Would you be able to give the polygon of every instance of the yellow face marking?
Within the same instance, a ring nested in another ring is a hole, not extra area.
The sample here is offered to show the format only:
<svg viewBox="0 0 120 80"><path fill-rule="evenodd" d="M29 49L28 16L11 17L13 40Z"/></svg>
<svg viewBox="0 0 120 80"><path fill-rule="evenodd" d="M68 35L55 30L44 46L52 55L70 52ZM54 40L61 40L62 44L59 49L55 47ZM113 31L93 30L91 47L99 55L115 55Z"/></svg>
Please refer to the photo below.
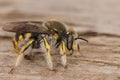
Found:
<svg viewBox="0 0 120 80"><path fill-rule="evenodd" d="M22 41L23 40L23 36L21 34L19 37L19 41Z"/></svg>
<svg viewBox="0 0 120 80"><path fill-rule="evenodd" d="M65 43L66 42L62 41L62 49L64 54L66 54L66 50Z"/></svg>
<svg viewBox="0 0 120 80"><path fill-rule="evenodd" d="M25 36L26 38L30 38L31 37L31 33L26 33Z"/></svg>
<svg viewBox="0 0 120 80"><path fill-rule="evenodd" d="M75 44L73 44L72 47L73 48L69 51L71 55L72 55L75 48Z"/></svg>

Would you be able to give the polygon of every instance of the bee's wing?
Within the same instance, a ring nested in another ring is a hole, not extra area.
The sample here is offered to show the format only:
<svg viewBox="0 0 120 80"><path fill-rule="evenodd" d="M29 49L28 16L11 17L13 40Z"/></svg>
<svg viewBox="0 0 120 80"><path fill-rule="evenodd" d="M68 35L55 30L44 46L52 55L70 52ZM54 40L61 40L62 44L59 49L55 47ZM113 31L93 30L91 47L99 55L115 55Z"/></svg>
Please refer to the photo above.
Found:
<svg viewBox="0 0 120 80"><path fill-rule="evenodd" d="M13 22L6 24L5 24L1 27L4 27L2 29L9 32L20 32L18 31L25 32L31 32L35 33L33 32L38 33L49 33L48 29L44 26L43 27L43 22L41 21L25 21L23 22Z"/></svg>

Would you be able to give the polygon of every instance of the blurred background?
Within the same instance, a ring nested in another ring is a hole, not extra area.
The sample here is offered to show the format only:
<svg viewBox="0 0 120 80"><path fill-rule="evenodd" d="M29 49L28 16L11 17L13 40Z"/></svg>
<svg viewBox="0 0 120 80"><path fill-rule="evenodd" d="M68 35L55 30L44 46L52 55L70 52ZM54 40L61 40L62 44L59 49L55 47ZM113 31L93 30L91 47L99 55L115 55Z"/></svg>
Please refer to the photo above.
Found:
<svg viewBox="0 0 120 80"><path fill-rule="evenodd" d="M103 33L107 33L111 34L120 35L120 14L120 1L118 0L0 0L0 23L15 21L34 20L38 20L36 21L43 20L48 20L52 18L54 18L62 21L69 25L67 26L74 27L75 32L76 31L94 31ZM2 34L1 32L0 34Z"/></svg>

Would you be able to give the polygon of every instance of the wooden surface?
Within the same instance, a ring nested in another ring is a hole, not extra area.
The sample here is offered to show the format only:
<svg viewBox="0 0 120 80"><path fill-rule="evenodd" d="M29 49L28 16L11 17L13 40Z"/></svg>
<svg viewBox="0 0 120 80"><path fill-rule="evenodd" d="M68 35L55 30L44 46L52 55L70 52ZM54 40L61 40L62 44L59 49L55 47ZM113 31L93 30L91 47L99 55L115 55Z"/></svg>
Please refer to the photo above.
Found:
<svg viewBox="0 0 120 80"><path fill-rule="evenodd" d="M68 56L68 68L64 69L62 65L60 63L60 57L58 53L52 54L55 71L50 71L47 67L47 65L43 56L45 54L36 54L35 59L34 61L23 60L20 66L15 70L14 74L10 74L6 73L10 70L11 67L14 63L16 56L17 55L12 52L12 46L11 39L10 39L14 34L15 33L10 33L3 31L0 26L0 80L57 80L110 80L120 80L120 22L119 24L120 18L120 4L119 6L120 2L119 0L87 0L48 0L28 0L0 0L0 18L1 24L4 23L14 21L32 20L37 20L37 21L41 20L45 21L52 18L60 20L68 25L68 29L73 29L77 32L83 37L84 37L89 40L89 44L82 41L80 41L81 47L81 52L75 52L72 56Z"/></svg>

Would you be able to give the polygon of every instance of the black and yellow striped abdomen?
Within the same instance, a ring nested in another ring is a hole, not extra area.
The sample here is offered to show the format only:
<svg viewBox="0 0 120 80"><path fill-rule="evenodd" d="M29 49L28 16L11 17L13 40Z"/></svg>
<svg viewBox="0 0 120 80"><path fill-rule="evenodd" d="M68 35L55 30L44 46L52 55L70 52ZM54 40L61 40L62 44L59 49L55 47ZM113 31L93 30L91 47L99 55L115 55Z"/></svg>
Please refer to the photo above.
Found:
<svg viewBox="0 0 120 80"><path fill-rule="evenodd" d="M19 53L19 49L20 50L23 45L24 47L24 43L25 44L30 40L32 39L33 40L32 44L29 45L24 51L31 45L33 45L30 47L35 48L39 48L40 46L40 40L41 40L39 36L41 34L37 33L16 33L15 38L14 36L13 41L14 51L17 53Z"/></svg>

